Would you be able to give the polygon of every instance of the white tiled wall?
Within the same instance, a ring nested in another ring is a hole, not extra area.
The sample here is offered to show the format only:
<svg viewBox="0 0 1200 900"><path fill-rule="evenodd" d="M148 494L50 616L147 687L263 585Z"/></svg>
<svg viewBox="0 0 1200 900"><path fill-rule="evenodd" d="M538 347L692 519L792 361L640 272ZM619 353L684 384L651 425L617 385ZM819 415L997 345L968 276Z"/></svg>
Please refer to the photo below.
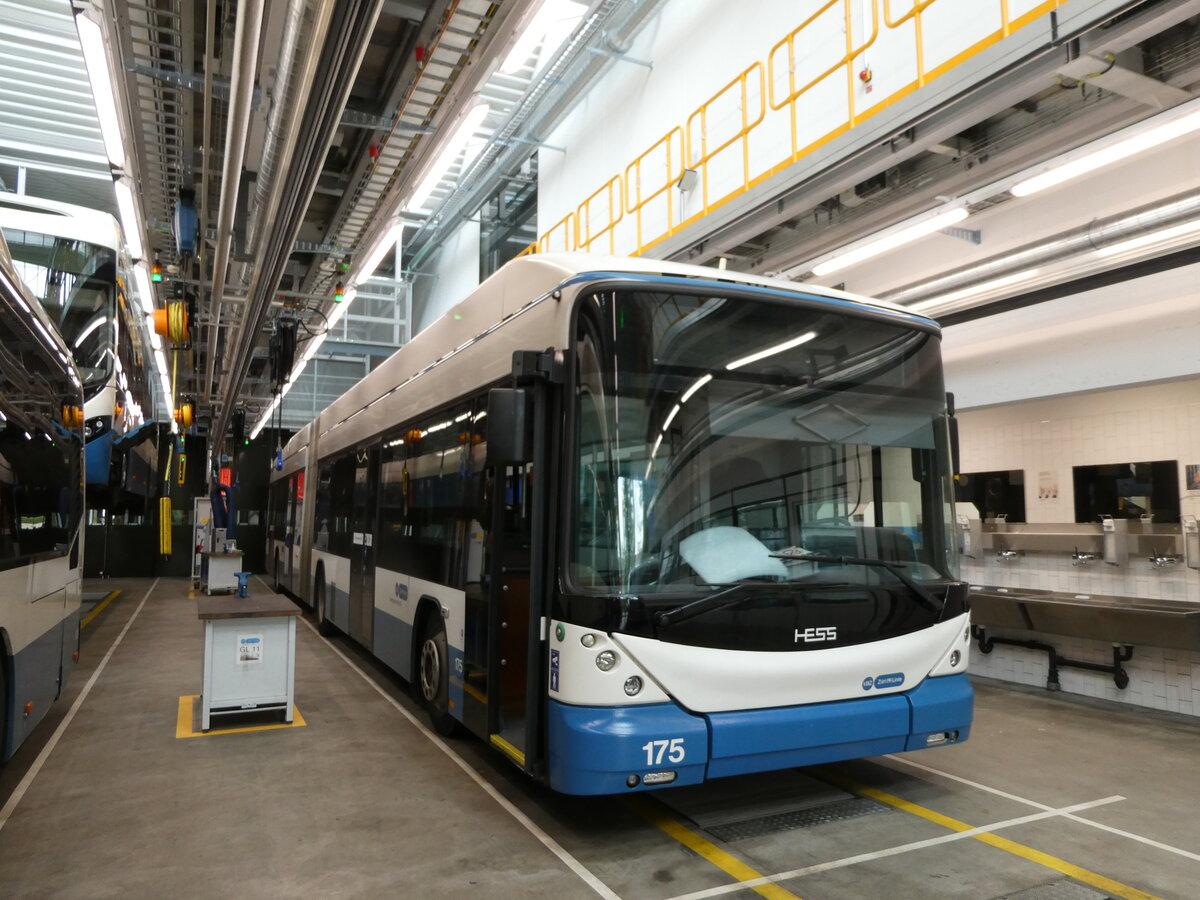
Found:
<svg viewBox="0 0 1200 900"><path fill-rule="evenodd" d="M1074 519L1072 466L1168 459L1178 460L1181 492L1184 487L1184 466L1200 463L1200 378L1023 402L959 412L962 471L1025 470L1026 520L1039 523L1070 522ZM962 576L972 583L1082 593L1200 602L1200 571L1180 566L1159 570L1140 557L1131 556L1126 567L1113 567L1097 561L1086 567L1072 567L1070 556L1030 553L1009 562L987 555L962 560ZM1200 716L1200 653L1138 646L1126 667L1131 679L1128 688L1118 691L1110 675L1082 670L1060 669L1061 690L1127 703ZM1047 669L1046 653L998 645L991 654L972 652L971 669L978 674L1028 684L1045 685ZM1068 658L1111 663L1111 646L1100 642L997 629L996 634L1017 638L1036 637L1054 645ZM1181 512L1200 516L1200 491L1181 493ZM1039 499L1039 485L1048 480L1057 483L1057 498Z"/></svg>

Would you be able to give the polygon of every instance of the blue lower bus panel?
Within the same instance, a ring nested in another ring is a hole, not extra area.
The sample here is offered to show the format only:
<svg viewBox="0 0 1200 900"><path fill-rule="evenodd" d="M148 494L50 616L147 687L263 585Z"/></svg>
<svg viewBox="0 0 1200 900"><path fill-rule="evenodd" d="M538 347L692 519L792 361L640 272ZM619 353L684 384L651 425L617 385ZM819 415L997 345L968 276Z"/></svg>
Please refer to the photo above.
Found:
<svg viewBox="0 0 1200 900"><path fill-rule="evenodd" d="M548 723L551 787L569 794L603 794L670 785L694 784L710 778L795 767L922 748L965 740L970 732L974 693L965 675L928 678L909 692L803 706L693 715L672 703L633 707L578 707L550 701Z"/></svg>
<svg viewBox="0 0 1200 900"><path fill-rule="evenodd" d="M665 784L695 784L704 781L708 756L708 728L704 717L689 714L673 703L625 707L581 707L549 701L548 736L550 785L556 790L570 794L608 794L656 785L643 783L642 778L648 774L675 772L675 778Z"/></svg>

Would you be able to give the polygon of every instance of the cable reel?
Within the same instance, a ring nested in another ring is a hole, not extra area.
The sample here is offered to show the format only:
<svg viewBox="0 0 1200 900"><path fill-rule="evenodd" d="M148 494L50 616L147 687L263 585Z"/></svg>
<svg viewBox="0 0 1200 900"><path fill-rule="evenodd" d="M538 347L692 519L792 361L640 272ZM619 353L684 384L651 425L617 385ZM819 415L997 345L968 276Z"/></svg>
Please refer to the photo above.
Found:
<svg viewBox="0 0 1200 900"><path fill-rule="evenodd" d="M155 332L161 336L165 337L177 345L185 344L189 339L189 328L188 305L186 301L172 301L167 304L164 309L154 311Z"/></svg>

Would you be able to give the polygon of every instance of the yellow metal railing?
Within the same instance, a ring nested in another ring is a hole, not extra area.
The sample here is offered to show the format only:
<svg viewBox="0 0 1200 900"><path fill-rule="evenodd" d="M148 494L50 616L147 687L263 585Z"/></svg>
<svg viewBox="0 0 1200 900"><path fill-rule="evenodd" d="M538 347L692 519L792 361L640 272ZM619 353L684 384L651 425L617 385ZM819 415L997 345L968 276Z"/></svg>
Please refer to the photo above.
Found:
<svg viewBox="0 0 1200 900"><path fill-rule="evenodd" d="M637 246L643 245L645 216L657 206L664 207L663 214L668 228L675 223L677 214L675 193L672 189L684 175L684 133L682 127L676 126L630 164L625 170L623 203L626 212L634 217Z"/></svg>
<svg viewBox="0 0 1200 900"><path fill-rule="evenodd" d="M604 250L638 256L906 96L1066 2L1062 0L977 0L980 14L993 15L999 24L933 66L928 65L922 18L947 0L881 0L870 0L869 7L860 0L828 0L771 48L765 61L756 60L649 147L519 254L593 249L598 242ZM870 72L863 55L875 45L905 39L902 29L911 29L913 77L877 97L870 96ZM844 104L844 110L819 133L807 133L803 127L815 118L804 104L830 104ZM694 171L700 194L685 214L683 196L673 190L689 171ZM785 158L766 156L775 146L772 139L785 127L790 137ZM629 214L633 226L620 229L633 243L620 246L617 226Z"/></svg>
<svg viewBox="0 0 1200 900"><path fill-rule="evenodd" d="M609 181L581 203L576 212L576 224L577 246L581 250L591 251L595 242L601 238L608 236L608 253L615 253L615 228L623 216L622 185L623 181L620 175L615 175ZM593 230L593 206L598 210L595 219L599 226Z"/></svg>
<svg viewBox="0 0 1200 900"><path fill-rule="evenodd" d="M763 120L765 113L764 89L765 69L761 62L755 62L706 101L688 118L686 131L688 168L695 169L700 173L701 194L704 211L710 208L710 172L714 168L711 164L727 150L741 151L742 185L751 178L748 136Z"/></svg>

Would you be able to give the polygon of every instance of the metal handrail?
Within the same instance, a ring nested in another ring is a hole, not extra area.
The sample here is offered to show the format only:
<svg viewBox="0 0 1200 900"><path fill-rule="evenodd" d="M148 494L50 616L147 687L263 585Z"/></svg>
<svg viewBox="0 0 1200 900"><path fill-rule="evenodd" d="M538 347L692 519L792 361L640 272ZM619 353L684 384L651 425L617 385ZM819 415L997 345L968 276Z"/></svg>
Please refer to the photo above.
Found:
<svg viewBox="0 0 1200 900"><path fill-rule="evenodd" d="M522 251L520 255L555 250L588 250L600 237L609 236L609 251L641 254L751 189L764 179L786 168L902 97L954 69L992 45L1062 5L1067 0L1045 0L1014 18L1010 15L1009 0L996 0L1001 25L934 68L926 67L921 16L940 0L907 0L912 6L893 18L892 0L883 0L882 17L879 0L870 1L870 23L863 22L862 37L855 43L853 12L860 0L829 0L770 48L766 61L756 61L689 114L683 126L676 125L563 218ZM857 110L855 62L888 31L895 31L911 22L916 78L873 100L870 106ZM796 41L825 16L840 10L847 50L838 60L798 86ZM846 84L846 117L822 134L801 139L797 123L803 119L796 105L827 79L844 77ZM790 145L787 157L758 169L751 168L750 138L765 123L774 123L781 114L789 118ZM686 169L696 170L702 188L700 209L686 218L676 222L676 201L670 189L678 184ZM713 171L735 144L741 147L741 182L715 199L708 197ZM741 127L715 138L708 130L717 105L731 100L740 101ZM644 214L650 204L667 194L666 224L655 233L646 233ZM634 217L635 246L628 249L615 247L615 228L625 214ZM644 184L645 169L665 155L665 179ZM596 217L591 202L604 193L610 197L608 221ZM672 152L677 138L681 143L678 169ZM753 78L758 75L758 97L754 97ZM776 86L787 84L787 92L781 96Z"/></svg>

